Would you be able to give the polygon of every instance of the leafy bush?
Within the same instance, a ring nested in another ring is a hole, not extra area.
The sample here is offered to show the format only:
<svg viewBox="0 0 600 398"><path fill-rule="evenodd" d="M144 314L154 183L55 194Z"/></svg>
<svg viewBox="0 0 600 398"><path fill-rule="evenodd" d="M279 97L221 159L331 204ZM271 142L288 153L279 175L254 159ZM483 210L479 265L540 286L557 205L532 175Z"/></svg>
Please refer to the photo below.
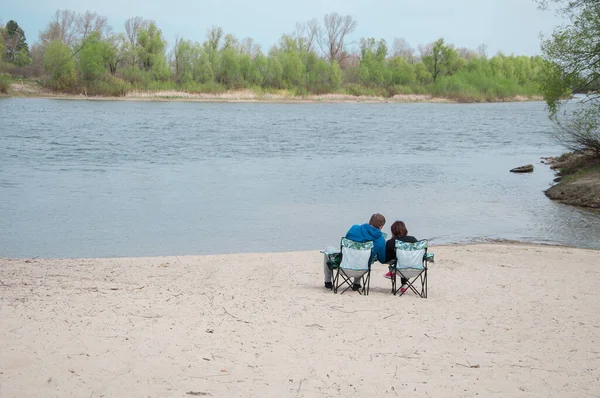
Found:
<svg viewBox="0 0 600 398"><path fill-rule="evenodd" d="M5 94L7 94L10 87L11 83L12 80L10 76L5 74L0 74L0 93Z"/></svg>
<svg viewBox="0 0 600 398"><path fill-rule="evenodd" d="M129 90L131 90L131 84L123 80L108 74L101 78L85 84L82 88L89 96L112 96L117 97L126 95Z"/></svg>

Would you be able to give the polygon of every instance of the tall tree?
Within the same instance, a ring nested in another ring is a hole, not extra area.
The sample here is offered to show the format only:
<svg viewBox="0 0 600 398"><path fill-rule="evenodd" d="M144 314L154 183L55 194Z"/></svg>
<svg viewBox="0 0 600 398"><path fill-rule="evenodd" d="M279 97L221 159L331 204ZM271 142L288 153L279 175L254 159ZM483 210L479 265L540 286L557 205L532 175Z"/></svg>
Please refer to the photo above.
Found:
<svg viewBox="0 0 600 398"><path fill-rule="evenodd" d="M423 48L421 57L423 63L431 74L434 84L439 77L452 74L456 70L458 57L456 51L451 47L444 44L444 41L441 37L440 39L428 46Z"/></svg>
<svg viewBox="0 0 600 398"><path fill-rule="evenodd" d="M5 29L0 23L0 61L1 61L6 51L6 47L4 43L4 29Z"/></svg>
<svg viewBox="0 0 600 398"><path fill-rule="evenodd" d="M71 88L76 79L74 62L71 50L69 48L66 44L59 40L55 40L47 44L44 54L44 67L50 78L49 85L56 90L66 90Z"/></svg>
<svg viewBox="0 0 600 398"><path fill-rule="evenodd" d="M111 32L112 28L108 25L108 21L106 16L99 15L95 12L89 10L82 14L77 16L76 21L76 30L82 41L88 36L93 33L97 33L101 39L107 36Z"/></svg>
<svg viewBox="0 0 600 398"><path fill-rule="evenodd" d="M292 37L298 44L300 51L307 52L313 52L315 48L315 43L319 34L321 30L317 19L313 19L306 22L298 23L296 24L296 28L292 35Z"/></svg>
<svg viewBox="0 0 600 398"><path fill-rule="evenodd" d="M103 75L106 69L107 59L106 53L109 47L108 43L101 41L99 32L93 32L86 37L83 41L80 49L78 53L78 66L82 79L86 81L93 81Z"/></svg>
<svg viewBox="0 0 600 398"><path fill-rule="evenodd" d="M157 65L163 65L165 60L164 52L166 44L162 37L162 33L152 21L148 27L140 29L137 34L137 53L144 70L150 70Z"/></svg>
<svg viewBox="0 0 600 398"><path fill-rule="evenodd" d="M147 29L151 22L152 21L145 20L139 16L128 18L125 23L125 36L127 40L123 43L122 52L124 58L128 65L135 67L138 62L138 54L137 50L138 42L138 35L141 29Z"/></svg>
<svg viewBox="0 0 600 398"><path fill-rule="evenodd" d="M3 30L2 39L5 49L3 57L6 61L20 65L29 64L30 60L29 50L24 32L18 24L18 23L13 20L8 21L8 22Z"/></svg>
<svg viewBox="0 0 600 398"><path fill-rule="evenodd" d="M70 10L57 10L54 15L51 21L44 30L40 32L40 41L44 44L48 44L53 41L58 40L70 47L73 48L77 42L78 38L77 29L77 20L78 18L76 13Z"/></svg>
<svg viewBox="0 0 600 398"><path fill-rule="evenodd" d="M374 38L362 39L360 43L361 54L359 76L360 82L367 86L383 86L388 79L388 71L386 63L387 51L387 43L383 40L376 41Z"/></svg>
<svg viewBox="0 0 600 398"><path fill-rule="evenodd" d="M109 69L111 75L115 75L118 67L120 63L124 60L126 54L127 40L123 34L114 34L110 33L104 41L105 42L104 49L104 54L105 62Z"/></svg>
<svg viewBox="0 0 600 398"><path fill-rule="evenodd" d="M559 126L558 138L567 148L577 151L591 150L600 159L600 71L600 2L589 0L553 0L561 6L560 11L569 18L570 23L556 28L552 35L542 41L542 52L546 63L542 81L542 90L551 114ZM564 120L559 120L558 112L564 105L563 99L565 95L574 92L586 93L586 100L579 103L575 110ZM545 6L549 2L543 2Z"/></svg>
<svg viewBox="0 0 600 398"><path fill-rule="evenodd" d="M260 45L254 41L255 40L250 37L246 37L248 38L243 39L240 45L241 47L241 52L244 54L249 55L251 59L253 59L260 54L261 50L260 49Z"/></svg>
<svg viewBox="0 0 600 398"><path fill-rule="evenodd" d="M220 47L221 40L223 36L223 29L218 26L214 26L208 30L207 35L207 39L205 43L205 47L208 52L216 52Z"/></svg>
<svg viewBox="0 0 600 398"><path fill-rule="evenodd" d="M357 23L350 15L341 15L337 13L325 14L323 22L325 26L319 32L317 39L319 46L329 61L338 63L342 62L346 55L345 50L345 43L347 36L353 32L357 27Z"/></svg>
<svg viewBox="0 0 600 398"><path fill-rule="evenodd" d="M394 38L392 53L394 57L401 57L405 59L408 63L412 64L416 62L415 50L409 44L405 39L401 38Z"/></svg>

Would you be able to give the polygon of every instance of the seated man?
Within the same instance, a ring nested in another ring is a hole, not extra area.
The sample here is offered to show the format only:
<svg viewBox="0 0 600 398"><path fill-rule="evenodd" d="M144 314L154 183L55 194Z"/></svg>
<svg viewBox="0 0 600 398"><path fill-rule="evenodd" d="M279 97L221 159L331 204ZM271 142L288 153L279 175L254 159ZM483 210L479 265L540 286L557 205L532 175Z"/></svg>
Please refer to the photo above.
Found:
<svg viewBox="0 0 600 398"><path fill-rule="evenodd" d="M386 245L385 238L381 230L385 224L386 221L384 216L378 213L372 215L368 224L354 225L350 228L345 237L348 239L361 243L373 241L374 245L372 252L372 260L376 260L384 264L386 260ZM324 258L324 266L325 288L330 290L333 288L332 279L332 271L327 265L327 260L329 256L326 252ZM355 278L353 290L358 290L360 287L360 278Z"/></svg>

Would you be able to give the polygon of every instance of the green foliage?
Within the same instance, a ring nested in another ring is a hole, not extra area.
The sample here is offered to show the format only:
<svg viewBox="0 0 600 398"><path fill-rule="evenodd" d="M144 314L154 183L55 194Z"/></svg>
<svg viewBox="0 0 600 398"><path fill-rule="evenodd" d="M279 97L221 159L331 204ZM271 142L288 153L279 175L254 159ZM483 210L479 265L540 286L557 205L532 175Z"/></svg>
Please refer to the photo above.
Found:
<svg viewBox="0 0 600 398"><path fill-rule="evenodd" d="M546 62L541 65L540 85L551 115L557 124L556 138L569 149L578 152L590 152L600 159L600 95L597 90L600 86L600 46L598 45L600 36L600 2L584 0L574 1L559 1L554 1L563 5L562 12L570 19L570 24L557 27L551 36L542 42L542 53ZM574 110L566 112L563 117L558 111L564 106L563 98L570 93L586 93L586 100L579 103Z"/></svg>
<svg viewBox="0 0 600 398"><path fill-rule="evenodd" d="M164 52L166 44L162 37L162 32L154 23L150 23L147 29L140 29L138 33L136 50L143 69L147 71L151 70L153 67L162 68L166 65ZM158 76L162 75L161 71Z"/></svg>
<svg viewBox="0 0 600 398"><path fill-rule="evenodd" d="M203 44L178 38L167 58L165 51L167 44L156 24L139 18L131 18L126 34L109 34L100 29L92 30L83 36L76 32L76 23L72 26L73 32L52 32L63 38L64 34L73 35L71 50L52 42L35 51L37 61L44 51L43 63L47 76L46 85L60 91L83 89L90 95L122 95L129 90L180 90L190 92L217 92L247 88L260 92L276 92L282 95L300 95L344 92L355 95L393 96L397 94L427 94L451 98L461 101L490 101L517 96L534 96L543 90L559 98L582 81L566 75L561 63L546 61L539 57L507 56L500 54L490 58L466 51L459 52L441 39L426 47L421 61L411 56L390 56L386 41L368 37L360 40L360 53L345 54L343 46L336 50L331 63L327 59L331 54L319 54L316 49L319 25L309 29L308 25L292 34L284 34L268 54L263 54L252 39L239 40L218 26L211 27ZM11 72L19 65L28 70L31 58L18 25L10 23L10 36L7 29L0 29L0 54L7 54L6 37L18 37L25 46L11 57ZM60 30L62 26L51 25Z"/></svg>
<svg viewBox="0 0 600 398"><path fill-rule="evenodd" d="M60 41L53 41L46 46L44 53L44 67L49 76L49 80L45 83L53 89L58 91L69 90L72 88L76 80L75 67L75 63L70 48L65 44Z"/></svg>
<svg viewBox="0 0 600 398"><path fill-rule="evenodd" d="M3 57L6 52L6 47L4 43L5 27L4 29L1 25L0 27L0 62L2 61Z"/></svg>
<svg viewBox="0 0 600 398"><path fill-rule="evenodd" d="M417 76L414 64L408 64L405 58L401 57L395 57L388 61L388 65L390 72L390 81L392 85L400 85L405 86L413 84L417 82Z"/></svg>
<svg viewBox="0 0 600 398"><path fill-rule="evenodd" d="M236 50L233 47L229 46L223 50L220 59L220 65L217 80L220 84L232 89L239 88L243 86L242 72L240 66L240 58Z"/></svg>
<svg viewBox="0 0 600 398"><path fill-rule="evenodd" d="M85 81L91 81L97 79L105 73L106 67L107 52L109 48L108 44L101 41L98 33L92 33L84 39L81 45L81 48L78 54L78 67L81 78Z"/></svg>
<svg viewBox="0 0 600 398"><path fill-rule="evenodd" d="M12 80L10 76L6 74L0 74L0 93L3 94L7 94L10 88L10 87Z"/></svg>
<svg viewBox="0 0 600 398"><path fill-rule="evenodd" d="M386 58L387 54L387 43L383 40L376 42L374 38L361 39L361 55L359 71L358 75L360 83L368 87L379 87L388 85L391 74L387 66Z"/></svg>
<svg viewBox="0 0 600 398"><path fill-rule="evenodd" d="M132 88L131 84L121 79L115 77L109 74L104 74L103 76L95 80L86 82L84 86L85 92L90 96L112 96L116 97L123 96Z"/></svg>
<svg viewBox="0 0 600 398"><path fill-rule="evenodd" d="M278 54L278 56L282 69L282 73L281 77L282 81L282 86L285 88L304 86L304 80L306 72L306 69L299 52L295 51L285 51Z"/></svg>
<svg viewBox="0 0 600 398"><path fill-rule="evenodd" d="M1 42L0 47L1 52L0 53L1 58L10 63L20 66L31 65L31 57L29 53L29 48L26 42L26 38L24 32L15 20L10 20L4 28L0 29Z"/></svg>
<svg viewBox="0 0 600 398"><path fill-rule="evenodd" d="M460 66L460 60L456 51L453 47L444 45L444 41L442 38L433 43L431 50L421 58L423 63L431 74L434 85L440 76L452 75Z"/></svg>
<svg viewBox="0 0 600 398"><path fill-rule="evenodd" d="M264 86L278 89L283 88L283 67L279 59L273 56L267 58L266 66L264 72L264 76L263 80Z"/></svg>

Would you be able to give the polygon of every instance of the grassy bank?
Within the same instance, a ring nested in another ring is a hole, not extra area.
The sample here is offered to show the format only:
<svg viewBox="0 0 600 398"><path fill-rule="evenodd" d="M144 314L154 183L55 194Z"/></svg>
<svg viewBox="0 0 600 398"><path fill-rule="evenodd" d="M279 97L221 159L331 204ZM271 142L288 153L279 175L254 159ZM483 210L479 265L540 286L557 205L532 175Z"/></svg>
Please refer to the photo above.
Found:
<svg viewBox="0 0 600 398"><path fill-rule="evenodd" d="M234 102L238 101L255 102L403 102L442 102L465 103L541 100L540 96L517 94L506 96L494 95L490 93L464 92L454 92L447 87L432 91L404 89L398 88L392 92L384 90L372 90L351 86L333 93L319 94L302 93L288 89L269 90L259 87L235 90L229 90L219 85L193 85L181 86L169 82L140 87L120 81L100 81L90 85L83 85L68 91L55 91L45 85L43 79L23 78L12 78L6 75L0 75L0 92L17 97L41 97L62 98L107 99L197 101L213 101Z"/></svg>
<svg viewBox="0 0 600 398"><path fill-rule="evenodd" d="M559 201L566 204L596 209L600 209L600 159L594 156L585 154L568 153L556 158L549 158L548 161L552 169L557 170L558 178L558 183L544 192L551 199Z"/></svg>

